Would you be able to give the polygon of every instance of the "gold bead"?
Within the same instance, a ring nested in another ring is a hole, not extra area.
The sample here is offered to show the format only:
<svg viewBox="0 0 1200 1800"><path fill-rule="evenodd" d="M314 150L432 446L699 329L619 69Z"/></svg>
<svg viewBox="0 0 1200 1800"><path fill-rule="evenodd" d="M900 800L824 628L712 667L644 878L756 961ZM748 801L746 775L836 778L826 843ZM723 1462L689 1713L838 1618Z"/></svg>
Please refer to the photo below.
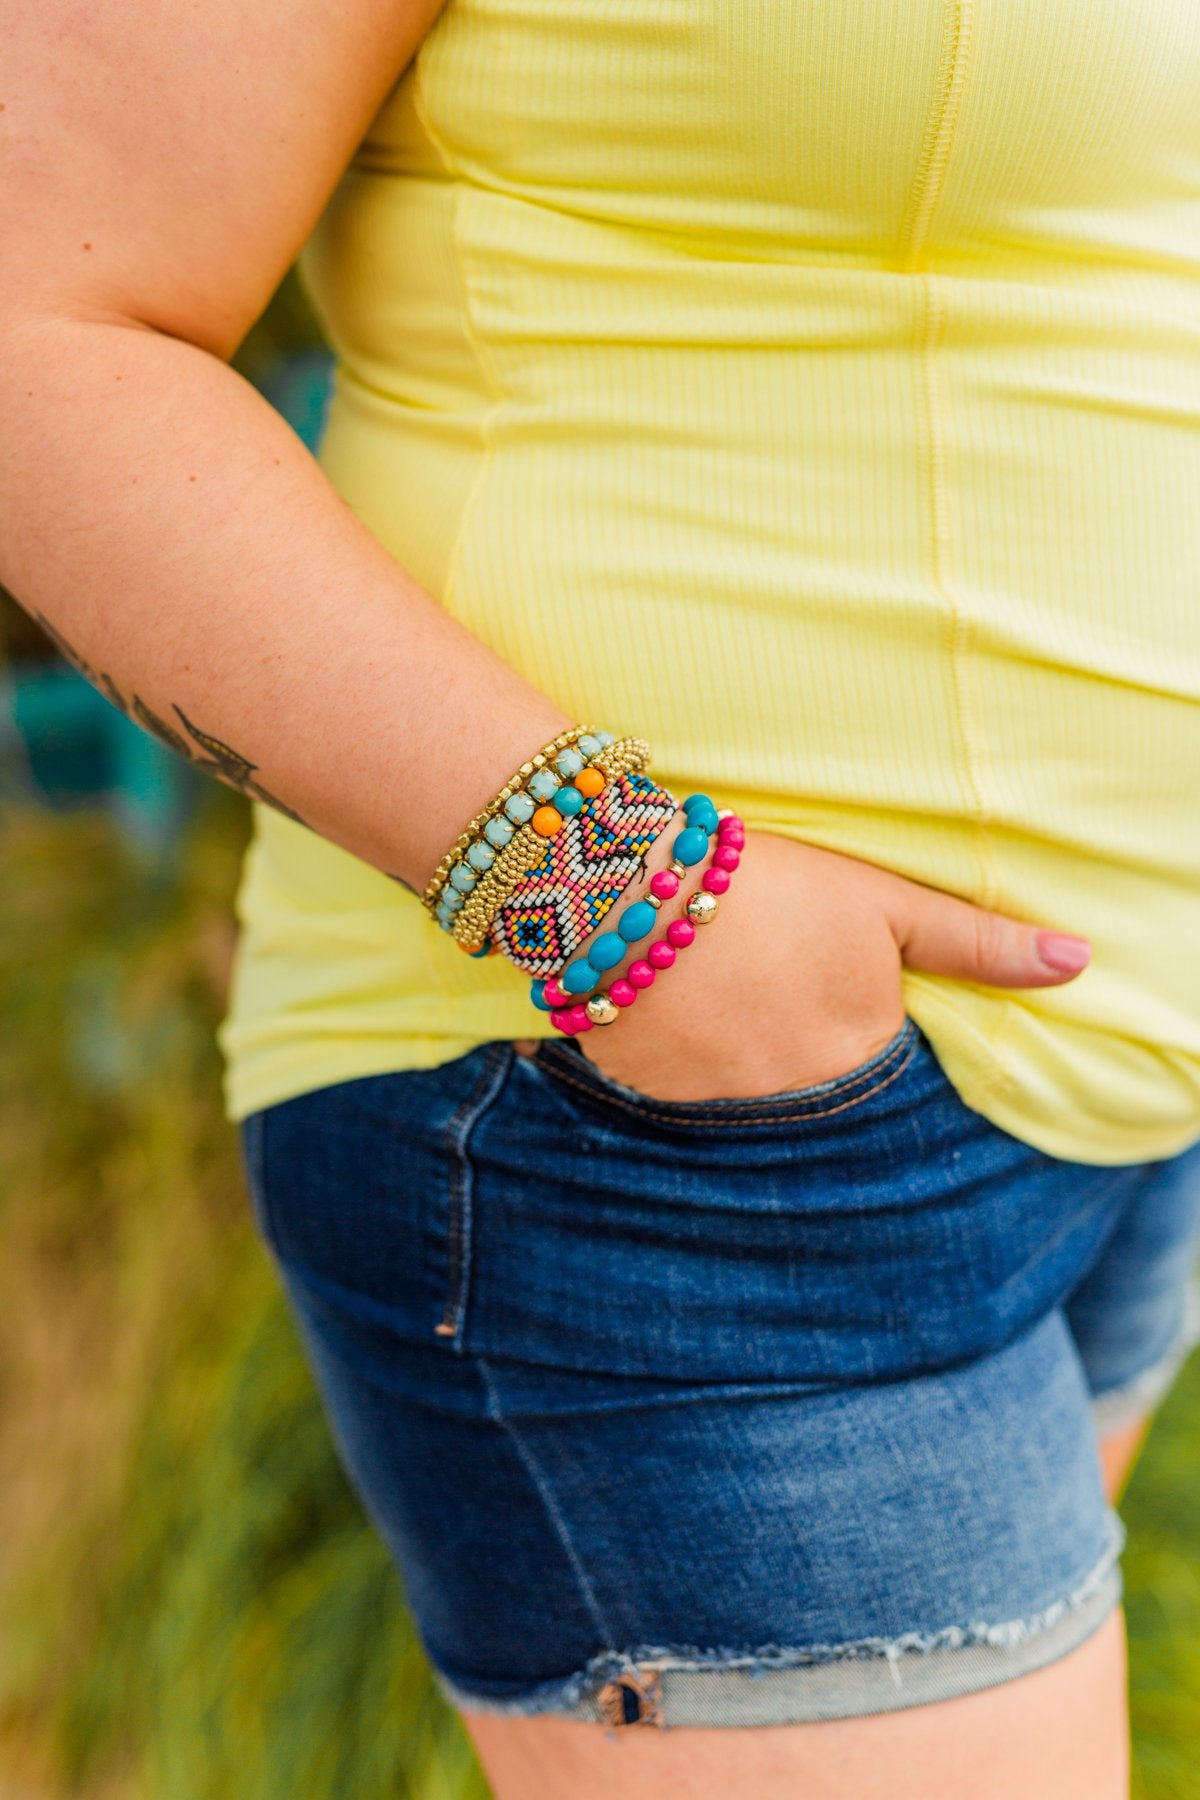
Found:
<svg viewBox="0 0 1200 1800"><path fill-rule="evenodd" d="M531 760L520 765L519 773L523 777L528 778L534 771L534 764Z"/></svg>
<svg viewBox="0 0 1200 1800"><path fill-rule="evenodd" d="M532 759L534 768L539 769L545 765L547 758L540 752Z"/></svg>
<svg viewBox="0 0 1200 1800"><path fill-rule="evenodd" d="M674 874L681 879L687 874L687 867L675 858L669 866L670 872Z"/></svg>
<svg viewBox="0 0 1200 1800"><path fill-rule="evenodd" d="M686 904L685 910L688 917L697 925L710 922L716 915L718 908L717 897L705 889L692 894Z"/></svg>
<svg viewBox="0 0 1200 1800"><path fill-rule="evenodd" d="M648 905L649 905L656 911L660 908L662 903L660 897L651 892L646 894L642 897Z"/></svg>
<svg viewBox="0 0 1200 1800"><path fill-rule="evenodd" d="M601 993L593 996L586 1002L585 1010L593 1025L600 1026L611 1024L618 1018L620 1010L607 994Z"/></svg>

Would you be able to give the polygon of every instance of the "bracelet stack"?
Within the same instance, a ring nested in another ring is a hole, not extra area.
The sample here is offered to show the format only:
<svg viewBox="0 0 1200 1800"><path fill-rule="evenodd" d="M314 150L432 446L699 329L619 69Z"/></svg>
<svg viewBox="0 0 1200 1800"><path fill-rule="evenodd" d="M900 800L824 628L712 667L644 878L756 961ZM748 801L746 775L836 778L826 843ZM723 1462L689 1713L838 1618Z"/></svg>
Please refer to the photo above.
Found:
<svg viewBox="0 0 1200 1800"><path fill-rule="evenodd" d="M479 877L445 926L464 950L473 955L484 955L503 946L491 942L491 930L501 908L532 873L553 859L559 838L571 843L587 832L596 809L611 811L621 794L621 778L639 773L649 758L649 745L640 738L621 738L601 747L582 770L560 783L552 805L543 805L537 812L548 816L540 820L537 813L521 827L487 873ZM615 782L617 794L608 794Z"/></svg>
<svg viewBox="0 0 1200 1800"><path fill-rule="evenodd" d="M571 1036L616 1021L695 938L696 928L714 918L745 844L744 822L699 792L684 801L686 823L673 840L671 865L656 872L639 897L623 906L613 928L595 936L596 928L643 872L644 858L679 810L673 795L645 773L651 749L644 740L576 724L525 761L444 855L421 898L427 910L464 951L477 958L497 951L533 977L531 999L557 1030ZM660 929L660 909L678 895L686 872L709 860L700 883L662 933L601 992L601 976L623 964L634 946ZM588 939L586 956L572 955Z"/></svg>
<svg viewBox="0 0 1200 1800"><path fill-rule="evenodd" d="M658 973L674 965L678 952L693 943L697 926L711 921L717 914L719 896L727 890L745 844L744 822L730 811L718 812L706 795L690 795L683 805L688 823L673 842L674 861L651 879L649 895L624 908L615 929L596 938L586 956L568 964L559 978L533 982L530 995L538 1009L549 1012L551 1025L568 1036L615 1022L655 980ZM595 989L602 973L622 961L631 945L655 930L660 905L677 894L687 869L704 861L714 829L718 841L700 886L689 895L681 912L647 951L603 992L593 993L586 1002L579 998Z"/></svg>

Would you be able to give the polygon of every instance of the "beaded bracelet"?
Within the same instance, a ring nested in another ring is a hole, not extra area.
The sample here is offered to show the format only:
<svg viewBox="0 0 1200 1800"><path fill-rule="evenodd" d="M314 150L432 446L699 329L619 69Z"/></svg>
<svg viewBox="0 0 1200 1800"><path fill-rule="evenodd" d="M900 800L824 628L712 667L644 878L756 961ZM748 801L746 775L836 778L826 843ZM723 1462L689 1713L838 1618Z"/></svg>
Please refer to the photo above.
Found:
<svg viewBox="0 0 1200 1800"><path fill-rule="evenodd" d="M721 826L721 816L707 794L689 794L683 805L687 823L671 845L673 863L649 879L649 894L624 907L615 930L603 932L584 956L569 964L553 981L534 981L530 997L543 1013L563 1010L594 987L606 968L616 968L632 944L654 931L659 906L677 893L685 871L705 859L713 830L735 836L733 825ZM729 873L713 866L719 878L706 892L695 918L702 924L706 913L716 911L716 896L729 886ZM675 959L675 950L667 933L667 942L651 947L665 968Z"/></svg>
<svg viewBox="0 0 1200 1800"><path fill-rule="evenodd" d="M551 798L564 778L579 771L599 750L613 743L615 735L581 724L564 731L523 764L469 824L439 862L422 896L422 903L432 913L455 868L480 842L493 851L508 844L516 828L534 816L535 804ZM560 759L567 759L567 770L562 769ZM467 868L481 866L468 860Z"/></svg>
<svg viewBox="0 0 1200 1800"><path fill-rule="evenodd" d="M593 942L586 955L571 962L552 982L549 997L541 990L552 1006L567 1004L596 987L603 972L619 964L631 945L653 930L662 900L678 889L679 878L687 868L701 862L707 854L710 834L718 825L716 811L706 796L692 795L683 803L687 826L677 834L672 846L673 860L665 882L652 878L648 895L640 898L624 909L614 930L603 934ZM531 989L531 996L538 1004L538 997ZM569 996L559 1001L558 995Z"/></svg>
<svg viewBox="0 0 1200 1800"><path fill-rule="evenodd" d="M494 948L489 941L490 924L500 906L547 854L547 836L536 819L521 827L487 873L477 879L472 891L445 895L436 915L440 924L456 938L462 948L474 955L486 955ZM595 755L588 769L579 773L600 777L600 793L611 779L631 769L641 769L649 757L649 746L644 739L632 738L615 739ZM578 805L569 813L565 809L566 790L556 795L562 809L554 808L559 821L554 832L571 826L597 796L589 781ZM576 786L581 776L575 775L572 786Z"/></svg>
<svg viewBox="0 0 1200 1800"><path fill-rule="evenodd" d="M490 939L514 966L530 975L544 977L556 974L639 877L644 859L677 814L677 799L647 774L628 773L611 780L603 792L573 823L573 827L552 839L542 860L528 873L493 918Z"/></svg>
<svg viewBox="0 0 1200 1800"><path fill-rule="evenodd" d="M556 793L557 807L539 809L554 812L555 820L540 820L535 816L515 834L487 873L473 879L454 897L445 894L436 914L439 923L473 956L487 955L494 948L489 937L492 922L500 908L530 872L547 856L547 837L556 836L560 830L571 829L613 779L630 772L642 770L649 759L650 745L643 739L626 736L601 747L592 758L589 767L580 771ZM568 813L566 803L568 793L581 795Z"/></svg>
<svg viewBox="0 0 1200 1800"><path fill-rule="evenodd" d="M718 910L718 892L708 883L711 876L721 877L715 885L720 892L727 891L730 876L738 864L745 839L743 821L731 812L722 812L713 864L706 872L701 886L688 897L682 915L671 922L663 938L651 945L645 958L631 963L625 976L614 980L607 991L592 995L585 1003L578 1002L551 1010L550 1023L565 1035L576 1036L596 1027L612 1024L656 980L657 973L674 965L679 951L694 942L696 925L711 922ZM661 874L676 875L677 862ZM546 989L556 989L556 983L546 983Z"/></svg>
<svg viewBox="0 0 1200 1800"><path fill-rule="evenodd" d="M627 748L633 744L648 758L649 746L641 739L617 739L609 732L589 734L589 756L572 749L560 753L563 767L571 772L562 776L543 767L533 777L545 776L554 781L557 806L535 805L533 796L521 789L504 802L504 810L486 824L483 839L472 844L466 854L476 865L465 859L453 864L433 911L435 920L446 930L463 937L456 929L458 915L479 897L486 900L508 880L504 893L544 854L547 836L561 829L569 814L582 810L588 798L602 790L614 764L621 768L638 759ZM486 919L495 908L471 904L469 913L482 913Z"/></svg>

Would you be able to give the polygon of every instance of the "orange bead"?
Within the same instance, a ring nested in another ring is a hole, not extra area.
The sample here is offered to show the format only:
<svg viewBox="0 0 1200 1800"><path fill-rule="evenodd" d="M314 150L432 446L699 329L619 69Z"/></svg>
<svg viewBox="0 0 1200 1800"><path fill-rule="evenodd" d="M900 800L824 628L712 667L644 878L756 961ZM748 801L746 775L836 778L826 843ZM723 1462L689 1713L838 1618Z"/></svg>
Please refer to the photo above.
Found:
<svg viewBox="0 0 1200 1800"><path fill-rule="evenodd" d="M606 784L605 775L599 770L591 766L583 768L574 778L573 785L587 798L594 798L602 792Z"/></svg>
<svg viewBox="0 0 1200 1800"><path fill-rule="evenodd" d="M535 832L544 837L554 836L561 828L564 822L563 817L554 806L544 805L536 809L530 821Z"/></svg>

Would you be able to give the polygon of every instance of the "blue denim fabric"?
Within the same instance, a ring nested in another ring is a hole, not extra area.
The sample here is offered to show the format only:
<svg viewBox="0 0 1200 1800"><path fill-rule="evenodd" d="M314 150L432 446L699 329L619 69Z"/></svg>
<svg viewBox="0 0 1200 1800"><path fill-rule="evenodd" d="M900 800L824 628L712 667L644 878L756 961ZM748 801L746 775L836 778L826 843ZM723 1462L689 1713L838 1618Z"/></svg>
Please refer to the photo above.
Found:
<svg viewBox="0 0 1200 1800"><path fill-rule="evenodd" d="M665 1104L602 1076L575 1041L544 1040L531 1058L498 1041L432 1070L383 1074L318 1090L253 1116L242 1129L255 1218L279 1266L350 1477L396 1561L427 1650L446 1691L459 1705L631 1722L766 1723L884 1711L994 1684L1061 1656L1095 1629L1119 1598L1120 1525L1103 1497L1092 1414L1096 1396L1150 1398L1189 1340L1186 1300L1200 1223L1200 1145L1169 1161L1119 1167L1062 1162L1014 1138L963 1104L914 1020L850 1076L764 1099Z"/></svg>

